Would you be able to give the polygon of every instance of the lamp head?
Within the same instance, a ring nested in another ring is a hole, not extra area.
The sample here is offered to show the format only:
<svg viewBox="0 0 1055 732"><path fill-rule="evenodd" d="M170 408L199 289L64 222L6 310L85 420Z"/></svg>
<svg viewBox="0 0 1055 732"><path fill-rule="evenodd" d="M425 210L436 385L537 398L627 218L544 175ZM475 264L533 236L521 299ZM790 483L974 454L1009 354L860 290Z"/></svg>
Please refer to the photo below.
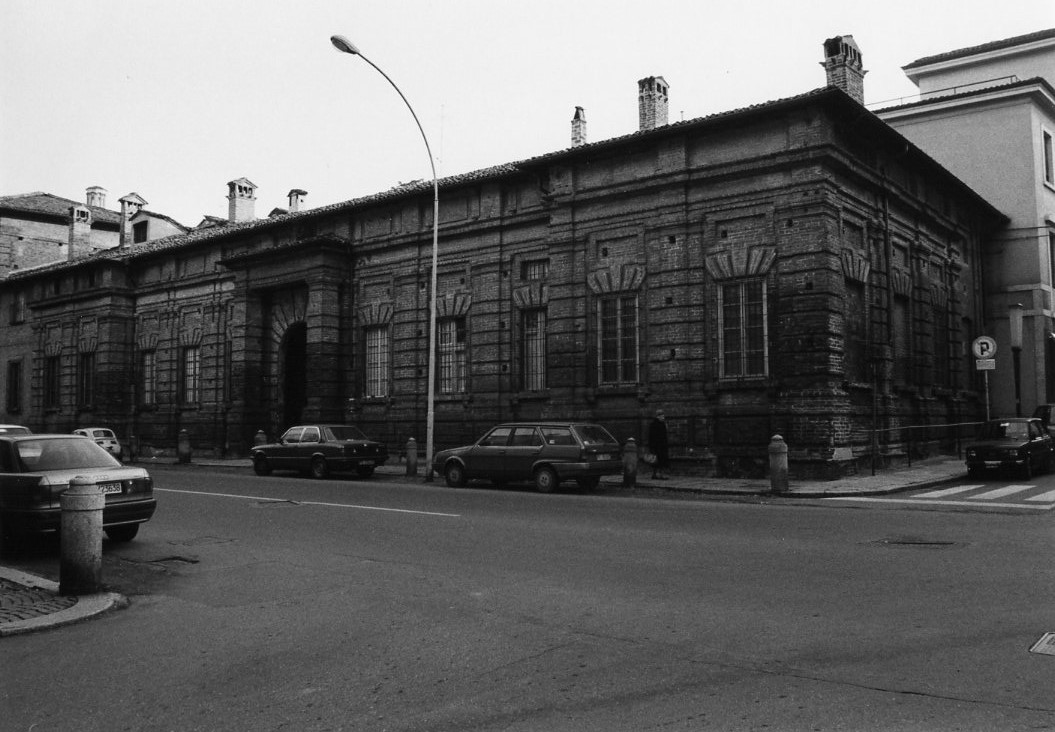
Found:
<svg viewBox="0 0 1055 732"><path fill-rule="evenodd" d="M333 45L338 51L354 55L361 55L357 47L344 37L339 35L333 35L330 40Z"/></svg>

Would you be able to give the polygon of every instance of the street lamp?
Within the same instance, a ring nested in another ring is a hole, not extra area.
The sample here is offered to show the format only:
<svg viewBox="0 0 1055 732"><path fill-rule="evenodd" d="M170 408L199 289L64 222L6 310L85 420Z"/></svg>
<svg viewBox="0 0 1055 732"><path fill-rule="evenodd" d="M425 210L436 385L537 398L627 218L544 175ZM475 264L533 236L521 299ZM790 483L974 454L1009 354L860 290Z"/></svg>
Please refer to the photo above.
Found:
<svg viewBox="0 0 1055 732"><path fill-rule="evenodd" d="M1021 400L1021 358L1023 327L1023 306L1019 302L1009 305L1009 314L1010 342L1013 358L1013 367L1016 413L1016 417L1022 417Z"/></svg>
<svg viewBox="0 0 1055 732"><path fill-rule="evenodd" d="M438 181L434 160L426 134L413 108L401 90L383 70L362 54L356 46L342 36L335 35L329 40L337 50L361 58L383 76L399 95L410 112L421 134L429 159L433 181L433 230L431 264L429 335L427 417L425 482L432 482L432 464L434 443L436 348L437 284L439 200Z"/></svg>

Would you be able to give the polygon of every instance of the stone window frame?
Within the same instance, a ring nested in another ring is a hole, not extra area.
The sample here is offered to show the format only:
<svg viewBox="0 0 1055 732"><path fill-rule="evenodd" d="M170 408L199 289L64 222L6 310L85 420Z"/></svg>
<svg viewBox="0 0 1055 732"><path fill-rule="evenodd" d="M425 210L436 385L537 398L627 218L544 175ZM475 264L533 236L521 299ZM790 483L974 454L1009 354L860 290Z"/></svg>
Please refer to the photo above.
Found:
<svg viewBox="0 0 1055 732"><path fill-rule="evenodd" d="M363 329L364 367L363 398L388 398L391 394L391 365L392 361L391 346L391 328L388 322L366 325Z"/></svg>
<svg viewBox="0 0 1055 732"><path fill-rule="evenodd" d="M602 386L622 386L639 384L641 379L641 333L640 294L637 290L606 293L597 300L597 371L598 384ZM607 336L611 329L605 330L614 319L614 337ZM606 353L606 348L614 345L615 353L611 358ZM614 378L609 378L606 367L615 367ZM607 307L616 304L614 311L605 312ZM634 318L632 323L625 322L629 314ZM628 365L632 366L632 373L628 373L626 369ZM632 350L632 355L626 352Z"/></svg>
<svg viewBox="0 0 1055 732"><path fill-rule="evenodd" d="M768 284L764 276L727 279L717 282L718 318L718 327L719 379L726 380L764 379L769 377L769 361ZM734 288L738 289L737 318L738 342L743 345L735 351L739 359L740 366L735 374L731 368L730 356L733 351L728 351L727 332L732 329L727 326L727 288ZM758 314L748 313L751 303L745 296L745 288L756 284L760 287L758 299ZM750 324L760 320L761 336L761 349L748 347L749 335L745 330L757 327ZM751 354L760 350L760 369L748 371L748 366L751 361Z"/></svg>

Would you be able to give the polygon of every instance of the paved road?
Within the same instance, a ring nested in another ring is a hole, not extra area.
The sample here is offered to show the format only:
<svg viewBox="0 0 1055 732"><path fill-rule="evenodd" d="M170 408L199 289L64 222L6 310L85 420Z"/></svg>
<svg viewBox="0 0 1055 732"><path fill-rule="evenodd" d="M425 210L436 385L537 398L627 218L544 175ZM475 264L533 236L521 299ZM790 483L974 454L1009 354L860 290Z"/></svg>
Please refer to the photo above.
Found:
<svg viewBox="0 0 1055 732"><path fill-rule="evenodd" d="M289 477L261 479L238 472L157 468L162 507L136 543L106 549L105 580L130 600L130 606L80 625L0 640L0 705L9 728L43 730L163 729L178 730L699 730L1019 729L1055 726L1055 658L1027 650L1054 625L1051 514L955 513L761 502L668 501L571 494L543 496L527 490L453 489L394 480L321 482ZM46 544L20 560L22 569L46 573L55 560Z"/></svg>

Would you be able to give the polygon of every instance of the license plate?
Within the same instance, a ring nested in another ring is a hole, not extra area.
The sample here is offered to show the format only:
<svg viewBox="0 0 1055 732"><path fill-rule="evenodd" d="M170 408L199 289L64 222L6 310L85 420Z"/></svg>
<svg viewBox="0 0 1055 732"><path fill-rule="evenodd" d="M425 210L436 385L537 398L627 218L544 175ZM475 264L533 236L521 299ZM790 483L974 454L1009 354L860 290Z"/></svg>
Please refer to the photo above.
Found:
<svg viewBox="0 0 1055 732"><path fill-rule="evenodd" d="M363 460L359 462L360 467L361 466L373 466L375 461L371 460Z"/></svg>
<svg viewBox="0 0 1055 732"><path fill-rule="evenodd" d="M612 456L609 454L599 454L596 458L600 461L607 461L612 459Z"/></svg>
<svg viewBox="0 0 1055 732"><path fill-rule="evenodd" d="M113 482L111 483L101 483L99 486L103 494L107 494L122 493L122 487L120 482Z"/></svg>
<svg viewBox="0 0 1055 732"><path fill-rule="evenodd" d="M993 468L1001 466L1001 461L985 461L985 463L986 467Z"/></svg>

